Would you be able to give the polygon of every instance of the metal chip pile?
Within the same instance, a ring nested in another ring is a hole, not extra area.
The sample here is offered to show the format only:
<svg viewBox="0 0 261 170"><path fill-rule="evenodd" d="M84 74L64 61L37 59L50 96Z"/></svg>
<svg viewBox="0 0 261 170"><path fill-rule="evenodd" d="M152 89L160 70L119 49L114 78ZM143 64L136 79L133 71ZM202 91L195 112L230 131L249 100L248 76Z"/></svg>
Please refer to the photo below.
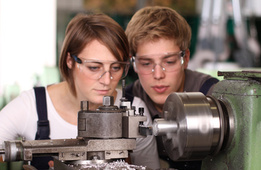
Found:
<svg viewBox="0 0 261 170"><path fill-rule="evenodd" d="M76 168L75 165L70 165L68 164L69 167L73 167L77 169L79 168L79 170L116 170L114 169L121 170L146 170L146 167L142 166L134 165L130 165L124 161L117 161L113 162L94 164L89 164L79 165L81 166Z"/></svg>

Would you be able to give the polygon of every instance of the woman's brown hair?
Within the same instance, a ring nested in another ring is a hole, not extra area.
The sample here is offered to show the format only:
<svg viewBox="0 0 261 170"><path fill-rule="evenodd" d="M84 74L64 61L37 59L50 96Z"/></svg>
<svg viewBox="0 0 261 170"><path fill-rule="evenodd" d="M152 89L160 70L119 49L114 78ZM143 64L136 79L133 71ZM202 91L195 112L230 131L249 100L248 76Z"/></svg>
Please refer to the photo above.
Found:
<svg viewBox="0 0 261 170"><path fill-rule="evenodd" d="M89 43L94 40L97 40L108 48L118 61L125 61L129 60L129 47L127 38L125 33L121 26L118 23L108 16L104 14L84 14L82 13L77 15L70 21L68 25L65 33L65 37L61 51L59 66L60 72L62 76L68 83L73 94L76 96L76 93L72 71L74 69L69 69L67 65L67 57L70 53L70 55L78 55L85 47ZM75 61L72 66L75 67Z"/></svg>

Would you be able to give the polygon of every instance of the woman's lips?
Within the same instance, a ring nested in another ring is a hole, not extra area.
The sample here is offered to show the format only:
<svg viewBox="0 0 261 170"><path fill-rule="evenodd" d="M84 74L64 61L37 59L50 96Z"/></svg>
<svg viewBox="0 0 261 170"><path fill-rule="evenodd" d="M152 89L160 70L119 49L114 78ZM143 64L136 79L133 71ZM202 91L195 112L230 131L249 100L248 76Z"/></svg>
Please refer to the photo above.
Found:
<svg viewBox="0 0 261 170"><path fill-rule="evenodd" d="M153 86L152 88L158 93L164 93L168 88L168 86Z"/></svg>
<svg viewBox="0 0 261 170"><path fill-rule="evenodd" d="M104 95L108 94L109 90L96 90L97 93L101 95Z"/></svg>

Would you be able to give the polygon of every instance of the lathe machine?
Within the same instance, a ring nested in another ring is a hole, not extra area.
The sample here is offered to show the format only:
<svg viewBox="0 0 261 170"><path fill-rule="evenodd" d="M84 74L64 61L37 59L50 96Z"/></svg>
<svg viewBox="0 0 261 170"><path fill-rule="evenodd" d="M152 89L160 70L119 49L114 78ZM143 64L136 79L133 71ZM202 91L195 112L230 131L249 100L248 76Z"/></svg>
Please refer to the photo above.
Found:
<svg viewBox="0 0 261 170"><path fill-rule="evenodd" d="M88 111L88 103L82 103L82 109L79 113L79 139L65 140L51 140L42 142L34 141L6 142L5 153L7 160L11 161L16 159L31 160L31 156L36 152L42 154L47 151L50 153L58 153L57 159L60 164L67 165L71 162L75 167L77 161L84 160L95 161L127 157L127 150L131 150L135 148L135 139L139 134L146 135L149 133L156 135L161 135L163 139L163 143L170 158L175 161L192 160L202 160L202 170L257 170L261 169L261 150L260 146L261 142L261 72L253 71L241 71L237 72L218 72L218 75L225 78L215 85L213 92L211 96L206 96L198 92L171 93L164 104L164 119L156 119L152 128L143 126L141 122L146 120L141 114L131 121L132 117L124 114L125 118L121 119L122 112L117 116L118 110L110 103L113 103L110 98L105 98L105 106L99 111L115 112L115 117L105 117L106 121L111 120L119 122L113 125L105 123L107 127L100 127L103 129L116 129L116 131L109 131L103 134L97 133L97 131L86 131L90 122L85 122L92 117L99 119L101 115L96 113L97 111ZM125 127L139 127L134 134L129 130L120 128L122 122ZM123 133L126 138L121 138ZM84 113L90 112L90 116ZM98 124L96 128L103 125ZM115 139L107 139L107 137L113 138ZM94 122L91 126L95 126Z"/></svg>
<svg viewBox="0 0 261 170"><path fill-rule="evenodd" d="M173 93L169 95L164 105L164 119L155 120L153 129L155 135L163 135L163 142L169 157L173 160L202 160L202 170L257 170L261 169L261 83L261 72L253 71L241 71L237 72L218 72L218 76L224 76L224 80L217 83L211 96L205 96L201 93Z"/></svg>

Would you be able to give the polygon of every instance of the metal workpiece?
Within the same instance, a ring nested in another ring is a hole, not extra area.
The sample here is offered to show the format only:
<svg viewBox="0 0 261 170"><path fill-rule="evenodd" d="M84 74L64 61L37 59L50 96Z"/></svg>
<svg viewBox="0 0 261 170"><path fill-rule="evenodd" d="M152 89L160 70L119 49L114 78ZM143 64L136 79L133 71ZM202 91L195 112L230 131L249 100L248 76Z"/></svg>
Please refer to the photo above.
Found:
<svg viewBox="0 0 261 170"><path fill-rule="evenodd" d="M155 136L159 136L166 135L168 138L168 136L172 134L170 133L175 133L178 129L178 123L175 121L170 121L163 119L155 119L155 121L153 123L153 135Z"/></svg>
<svg viewBox="0 0 261 170"><path fill-rule="evenodd" d="M136 143L135 139L91 139L87 140L82 138L83 139L67 139L45 140L21 141L5 141L5 150L4 161L8 162L13 161L22 161L20 160L28 161L32 160L33 156L46 155L53 156L57 156L60 161L75 160L92 160L96 158L98 160L107 160L121 158L128 158L128 150L132 150L136 148Z"/></svg>
<svg viewBox="0 0 261 170"><path fill-rule="evenodd" d="M224 124L224 119L222 110L220 104L214 99L206 96L199 92L191 92L187 93L173 93L169 95L165 103L163 108L164 114L164 119L156 119L154 122L153 131L155 135L162 135L163 143L169 156L173 160L199 160L204 158L209 155L214 155L220 150L223 143L225 131Z"/></svg>

